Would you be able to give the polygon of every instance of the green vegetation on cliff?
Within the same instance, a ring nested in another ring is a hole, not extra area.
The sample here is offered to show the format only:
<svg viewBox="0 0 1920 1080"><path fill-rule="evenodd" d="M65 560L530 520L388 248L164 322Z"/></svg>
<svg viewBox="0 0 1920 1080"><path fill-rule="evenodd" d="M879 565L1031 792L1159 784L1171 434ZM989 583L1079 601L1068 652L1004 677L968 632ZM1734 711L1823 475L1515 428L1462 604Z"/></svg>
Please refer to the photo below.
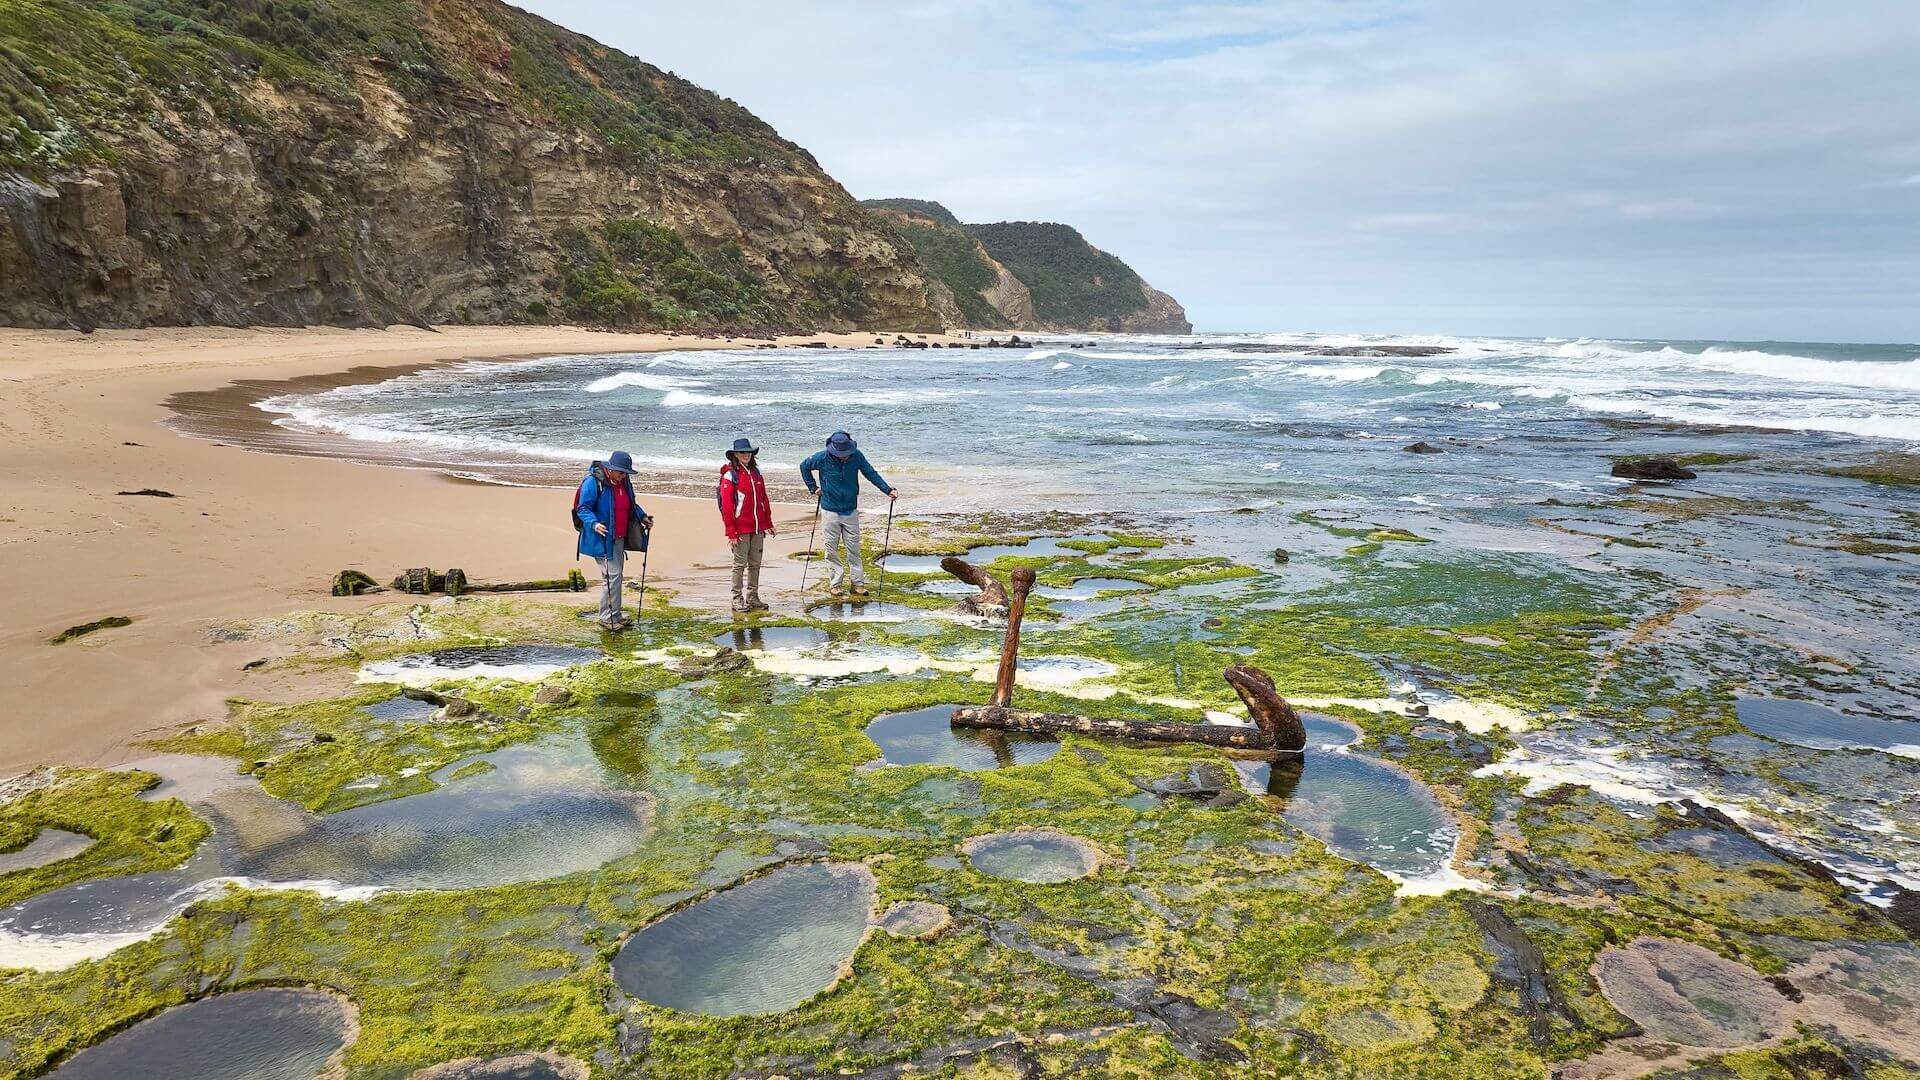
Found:
<svg viewBox="0 0 1920 1080"><path fill-rule="evenodd" d="M988 253L1026 283L1033 295L1035 313L1046 321L1068 325L1087 326L1138 312L1145 307L1142 279L1120 259L1087 243L1077 230L1062 224L1030 222L1006 222L969 226L970 233L981 241Z"/></svg>
<svg viewBox="0 0 1920 1080"><path fill-rule="evenodd" d="M660 69L496 0L8 0L0 5L0 323L37 326L545 321L558 313L621 327L936 329L928 281L906 244L875 224L809 155L742 107Z"/></svg>
<svg viewBox="0 0 1920 1080"><path fill-rule="evenodd" d="M564 119L601 136L610 148L641 158L677 155L708 157L786 156L797 150L746 110L649 65L504 4L479 2L426 6L407 0L119 0L100 4L61 0L12 0L0 9L0 95L11 114L0 137L0 166L39 171L113 153L110 134L132 118L174 122L204 105L229 123L258 118L246 92L250 78L347 102L360 98L367 67L388 72L395 89L411 94L454 85L503 91L514 108L552 119Z"/></svg>
<svg viewBox="0 0 1920 1080"><path fill-rule="evenodd" d="M653 324L677 327L698 324L773 323L778 315L766 299L759 280L747 268L738 247L704 255L692 251L676 231L631 217L608 221L596 236L572 229L561 236L569 257L565 281L569 316L582 322L605 324Z"/></svg>
<svg viewBox="0 0 1920 1080"><path fill-rule="evenodd" d="M866 199L860 203L910 246L930 276L951 290L966 326L983 329L1093 330L1147 332L1188 332L1191 328L1177 302L1153 289L1119 258L1092 246L1072 227L1050 223L1006 222L990 225L966 225L939 202L909 198Z"/></svg>

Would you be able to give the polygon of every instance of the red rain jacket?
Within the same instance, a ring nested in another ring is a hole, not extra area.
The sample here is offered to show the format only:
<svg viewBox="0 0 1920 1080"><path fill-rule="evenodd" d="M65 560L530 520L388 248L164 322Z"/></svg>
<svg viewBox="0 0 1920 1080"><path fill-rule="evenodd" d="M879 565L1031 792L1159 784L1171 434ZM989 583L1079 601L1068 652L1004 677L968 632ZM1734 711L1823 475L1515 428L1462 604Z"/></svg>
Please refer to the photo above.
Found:
<svg viewBox="0 0 1920 1080"><path fill-rule="evenodd" d="M757 467L740 467L730 462L721 469L717 494L718 506L728 540L732 541L751 534L768 531L773 525L770 503L764 479Z"/></svg>

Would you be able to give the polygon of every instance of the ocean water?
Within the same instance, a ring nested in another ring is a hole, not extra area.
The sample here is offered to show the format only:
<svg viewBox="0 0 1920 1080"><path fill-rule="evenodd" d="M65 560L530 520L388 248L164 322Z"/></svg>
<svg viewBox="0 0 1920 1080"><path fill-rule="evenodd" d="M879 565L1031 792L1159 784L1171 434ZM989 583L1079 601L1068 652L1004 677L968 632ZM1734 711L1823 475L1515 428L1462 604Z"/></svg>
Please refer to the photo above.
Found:
<svg viewBox="0 0 1920 1080"><path fill-rule="evenodd" d="M854 433L876 463L924 509L996 505L1173 510L1222 507L1309 489L1390 494L1410 465L1400 448L1421 439L1458 455L1447 464L1458 497L1488 497L1515 483L1589 480L1611 453L1791 446L1836 453L1920 447L1920 346L1561 340L1302 334L1092 337L1017 350L770 349L560 357L437 368L380 382L264 401L280 425L408 448L476 476L561 482L613 448L630 449L644 469L709 487L727 445L740 434L757 440L768 475L792 491L797 463L838 427ZM1328 356L1312 350L1384 346L1448 349L1435 356ZM1524 452L1528 469L1501 466Z"/></svg>

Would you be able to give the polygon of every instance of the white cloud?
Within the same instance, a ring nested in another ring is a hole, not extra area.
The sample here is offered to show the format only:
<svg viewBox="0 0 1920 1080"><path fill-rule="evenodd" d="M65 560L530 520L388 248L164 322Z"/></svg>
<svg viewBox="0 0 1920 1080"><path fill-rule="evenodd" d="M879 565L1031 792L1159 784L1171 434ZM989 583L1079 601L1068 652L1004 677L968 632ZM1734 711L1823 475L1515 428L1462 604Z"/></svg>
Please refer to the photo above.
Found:
<svg viewBox="0 0 1920 1080"><path fill-rule="evenodd" d="M538 12L687 76L748 106L814 153L855 195L936 197L969 221L1032 218L1069 221L1184 301L1201 326L1247 328L1315 322L1386 329L1916 339L1920 267L1904 192L1863 178L1908 175L1920 161L1920 110L1910 59L1920 48L1920 3L1874 0L1820 9L1786 0L1710 0L1701 4L1561 6L1502 0L1465 4L1418 0L1153 3L1146 0L929 0L907 5L831 0L799 5L743 0L674 5L606 0L522 0ZM1876 273L1845 305L1804 306L1864 264ZM1702 267L1767 266L1747 287ZM1685 322L1688 303L1716 314L1712 326Z"/></svg>

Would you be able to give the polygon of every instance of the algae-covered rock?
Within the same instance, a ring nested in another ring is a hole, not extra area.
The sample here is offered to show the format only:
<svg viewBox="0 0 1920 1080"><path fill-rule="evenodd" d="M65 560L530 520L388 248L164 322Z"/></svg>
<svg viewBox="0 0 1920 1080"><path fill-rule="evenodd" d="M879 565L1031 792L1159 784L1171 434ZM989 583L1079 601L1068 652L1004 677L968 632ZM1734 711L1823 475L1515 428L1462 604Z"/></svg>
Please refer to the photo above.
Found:
<svg viewBox="0 0 1920 1080"><path fill-rule="evenodd" d="M1654 1037L1692 1046L1731 1047L1767 1040L1787 1028L1788 1001L1776 987L1747 966L1730 961L1696 945L1667 939L1640 938L1623 947L1604 950L1595 961L1594 974L1610 1001Z"/></svg>
<svg viewBox="0 0 1920 1080"><path fill-rule="evenodd" d="M1614 462L1611 469L1611 476L1637 480L1668 481L1693 480L1697 478L1697 474L1670 457L1655 457L1626 458Z"/></svg>

